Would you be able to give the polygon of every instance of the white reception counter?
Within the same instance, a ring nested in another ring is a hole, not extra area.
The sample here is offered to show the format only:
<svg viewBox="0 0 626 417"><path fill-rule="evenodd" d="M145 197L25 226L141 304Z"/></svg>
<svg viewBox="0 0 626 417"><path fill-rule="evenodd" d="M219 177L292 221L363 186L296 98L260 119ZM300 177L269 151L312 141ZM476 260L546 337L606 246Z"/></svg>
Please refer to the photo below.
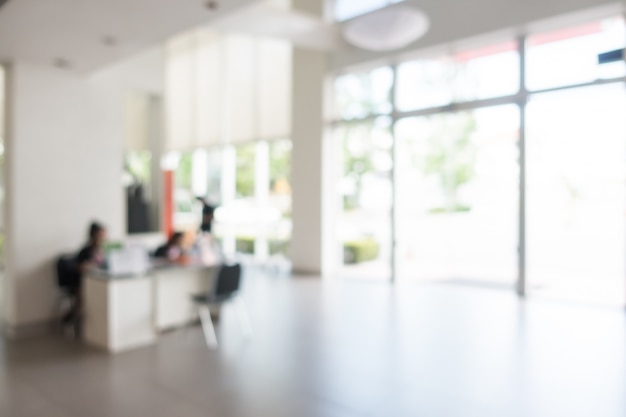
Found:
<svg viewBox="0 0 626 417"><path fill-rule="evenodd" d="M93 271L87 274L83 283L84 311L85 315L83 332L85 341L90 345L113 352L119 352L155 343L158 333L165 330L186 325L195 318L190 296L208 291L211 287L219 266L186 265L153 266L146 274L132 275L113 275L103 271Z"/></svg>

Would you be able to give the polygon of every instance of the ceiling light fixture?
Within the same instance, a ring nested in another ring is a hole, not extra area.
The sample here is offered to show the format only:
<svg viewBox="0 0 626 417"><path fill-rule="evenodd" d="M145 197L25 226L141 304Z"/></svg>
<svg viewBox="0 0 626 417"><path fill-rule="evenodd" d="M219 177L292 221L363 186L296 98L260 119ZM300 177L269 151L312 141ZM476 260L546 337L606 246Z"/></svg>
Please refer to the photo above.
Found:
<svg viewBox="0 0 626 417"><path fill-rule="evenodd" d="M109 35L102 37L102 42L105 46L109 47L113 47L117 45L117 39L114 37L110 35Z"/></svg>
<svg viewBox="0 0 626 417"><path fill-rule="evenodd" d="M63 58L58 57L54 59L53 62L54 67L61 69L69 69L71 66L69 61Z"/></svg>
<svg viewBox="0 0 626 417"><path fill-rule="evenodd" d="M205 7L210 10L213 11L218 9L219 5L217 1L208 1L207 3L206 1Z"/></svg>
<svg viewBox="0 0 626 417"><path fill-rule="evenodd" d="M369 51L389 51L403 48L416 41L426 34L430 26L429 18L424 12L417 8L407 5L397 5L375 11L355 18L345 23L343 27L343 31L346 41L355 46Z"/></svg>

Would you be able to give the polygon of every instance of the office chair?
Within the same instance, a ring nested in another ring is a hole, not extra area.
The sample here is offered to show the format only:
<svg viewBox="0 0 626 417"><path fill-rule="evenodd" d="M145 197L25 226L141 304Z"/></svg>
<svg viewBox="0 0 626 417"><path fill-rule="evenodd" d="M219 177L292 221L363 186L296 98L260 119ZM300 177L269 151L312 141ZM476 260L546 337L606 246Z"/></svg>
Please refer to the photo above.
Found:
<svg viewBox="0 0 626 417"><path fill-rule="evenodd" d="M227 303L232 303L236 309L242 330L243 335L246 339L252 337L252 329L244 302L239 294L242 270L241 266L239 263L230 265L222 265L220 269L212 289L206 294L196 295L192 296L192 302L199 315L204 336L207 347L214 350L218 347L218 343L210 312L210 306L221 306Z"/></svg>
<svg viewBox="0 0 626 417"><path fill-rule="evenodd" d="M60 255L56 261L56 268L57 284L60 290L59 311L59 316L62 317L61 324L67 324L72 325L75 336L78 336L80 331L80 313L77 309L77 294L80 284L80 273L78 269L73 255Z"/></svg>

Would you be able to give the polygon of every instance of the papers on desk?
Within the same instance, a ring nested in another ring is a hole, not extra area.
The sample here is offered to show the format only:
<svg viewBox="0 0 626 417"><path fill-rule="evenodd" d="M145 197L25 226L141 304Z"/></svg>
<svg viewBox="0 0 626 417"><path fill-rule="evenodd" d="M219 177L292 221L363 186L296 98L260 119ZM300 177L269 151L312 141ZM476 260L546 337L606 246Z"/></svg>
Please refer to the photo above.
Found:
<svg viewBox="0 0 626 417"><path fill-rule="evenodd" d="M113 275L138 274L142 274L148 271L150 267L150 263L148 253L144 247L136 245L130 245L121 249L109 252L108 261L109 272Z"/></svg>

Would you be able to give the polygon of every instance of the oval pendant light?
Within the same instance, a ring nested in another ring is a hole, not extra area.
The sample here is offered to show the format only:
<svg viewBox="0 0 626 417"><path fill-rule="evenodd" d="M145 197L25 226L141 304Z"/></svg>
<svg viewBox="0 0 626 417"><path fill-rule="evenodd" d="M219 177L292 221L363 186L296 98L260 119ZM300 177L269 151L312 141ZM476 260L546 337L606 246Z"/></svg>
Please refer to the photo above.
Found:
<svg viewBox="0 0 626 417"><path fill-rule="evenodd" d="M358 17L351 20L344 25L343 31L346 41L355 46L369 51L389 51L404 48L422 37L429 29L430 23L426 14L419 9L406 5L397 5L375 11Z"/></svg>

